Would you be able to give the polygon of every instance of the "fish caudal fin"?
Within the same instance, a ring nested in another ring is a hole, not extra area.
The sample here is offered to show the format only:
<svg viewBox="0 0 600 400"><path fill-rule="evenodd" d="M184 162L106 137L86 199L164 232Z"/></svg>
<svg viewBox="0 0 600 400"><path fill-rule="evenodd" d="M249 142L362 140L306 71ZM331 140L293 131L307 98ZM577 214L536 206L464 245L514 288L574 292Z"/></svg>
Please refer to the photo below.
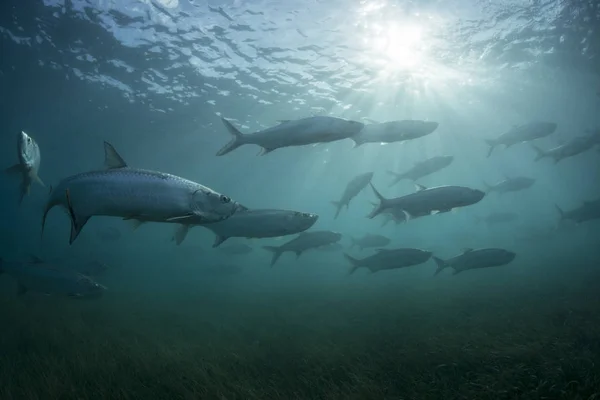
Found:
<svg viewBox="0 0 600 400"><path fill-rule="evenodd" d="M216 156L221 156L226 154L236 149L246 143L245 139L244 134L239 131L233 124L224 118L220 118L228 131L233 137L231 140L216 153Z"/></svg>
<svg viewBox="0 0 600 400"><path fill-rule="evenodd" d="M335 208L336 206L336 212L334 218L336 220L339 215L343 206L340 201L331 201L331 203Z"/></svg>
<svg viewBox="0 0 600 400"><path fill-rule="evenodd" d="M176 243L176 245L180 245L185 239L191 227L190 225L186 224L181 224L176 228L175 233L173 238Z"/></svg>
<svg viewBox="0 0 600 400"><path fill-rule="evenodd" d="M434 274L434 276L438 274L443 270L449 266L446 261L437 257L434 256L432 257L437 266L437 268Z"/></svg>
<svg viewBox="0 0 600 400"><path fill-rule="evenodd" d="M273 266L279 258L281 256L282 252L280 248L275 246L263 246L263 250L264 249L273 253L272 259L270 265Z"/></svg>
<svg viewBox="0 0 600 400"><path fill-rule="evenodd" d="M494 140L486 139L485 141L490 148L489 149L487 156L489 158L491 155L494 149L497 145L496 141Z"/></svg>
<svg viewBox="0 0 600 400"><path fill-rule="evenodd" d="M212 246L214 248L218 247L219 246L229 238L229 237L217 235L216 234L214 242Z"/></svg>
<svg viewBox="0 0 600 400"><path fill-rule="evenodd" d="M345 258L350 262L351 266L348 272L348 275L352 275L357 269L361 267L360 262L360 260L355 258L351 256L346 253L344 253Z"/></svg>
<svg viewBox="0 0 600 400"><path fill-rule="evenodd" d="M387 207L387 202L388 204L389 200L383 197L377 190L371 182L369 184L371 187L373 191L378 198L379 202L373 210L368 216L369 219L371 219L378 215Z"/></svg>
<svg viewBox="0 0 600 400"><path fill-rule="evenodd" d="M532 150L533 148L536 153L536 156L534 160L536 162L545 157L549 156L548 153L545 152L536 146L532 144L531 143Z"/></svg>
<svg viewBox="0 0 600 400"><path fill-rule="evenodd" d="M72 204L70 194L70 190L66 188L65 194L67 201L67 205L68 213L70 217L71 221L71 227L69 243L70 245L74 242L89 219L89 217L77 217L77 216Z"/></svg>

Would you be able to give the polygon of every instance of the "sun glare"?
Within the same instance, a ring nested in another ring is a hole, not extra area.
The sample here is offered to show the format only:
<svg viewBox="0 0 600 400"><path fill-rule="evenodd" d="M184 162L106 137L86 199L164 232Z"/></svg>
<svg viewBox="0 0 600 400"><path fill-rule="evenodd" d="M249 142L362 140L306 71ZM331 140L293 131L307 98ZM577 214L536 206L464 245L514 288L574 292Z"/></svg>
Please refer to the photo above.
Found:
<svg viewBox="0 0 600 400"><path fill-rule="evenodd" d="M378 30L375 37L372 41L372 48L382 59L390 69L414 69L419 67L422 62L423 51L422 28L417 25L397 25L393 24Z"/></svg>

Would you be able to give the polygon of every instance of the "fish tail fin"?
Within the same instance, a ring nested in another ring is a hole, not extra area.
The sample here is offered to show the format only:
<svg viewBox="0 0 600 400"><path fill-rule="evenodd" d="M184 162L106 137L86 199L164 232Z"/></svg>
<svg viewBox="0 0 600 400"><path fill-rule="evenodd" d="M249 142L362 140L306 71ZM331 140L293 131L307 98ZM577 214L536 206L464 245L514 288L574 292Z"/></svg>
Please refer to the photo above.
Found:
<svg viewBox="0 0 600 400"><path fill-rule="evenodd" d="M30 194L31 183L32 183L31 179L28 175L24 175L21 182L20 188L19 201L19 205L21 204L25 196Z"/></svg>
<svg viewBox="0 0 600 400"><path fill-rule="evenodd" d="M351 266L348 272L348 275L352 275L357 269L361 267L360 262L361 261L351 256L346 253L344 253L345 258L351 263Z"/></svg>
<svg viewBox="0 0 600 400"><path fill-rule="evenodd" d="M379 202L373 210L367 217L371 219L380 214L386 207L389 200L382 196L377 190L372 183L369 183L373 191L378 198Z"/></svg>
<svg viewBox="0 0 600 400"><path fill-rule="evenodd" d="M270 265L273 266L282 254L280 247L274 246L263 246L263 250L264 249L273 253L272 259Z"/></svg>
<svg viewBox="0 0 600 400"><path fill-rule="evenodd" d="M36 182L43 187L47 187L46 186L45 184L37 174L38 173L32 173L30 176L32 180Z"/></svg>
<svg viewBox="0 0 600 400"><path fill-rule="evenodd" d="M336 220L339 215L343 206L340 201L331 201L331 203L335 208L336 206L336 212L334 218Z"/></svg>
<svg viewBox="0 0 600 400"><path fill-rule="evenodd" d="M434 276L438 274L443 270L449 266L446 261L440 258L434 256L432 257L435 262L437 266L437 268L434 274Z"/></svg>
<svg viewBox="0 0 600 400"><path fill-rule="evenodd" d="M25 195L29 194L31 183L31 178L27 170L20 164L16 164L4 170L8 174L21 174L22 178L20 187L20 191L19 204L21 204L25 196Z"/></svg>
<svg viewBox="0 0 600 400"><path fill-rule="evenodd" d="M188 224L180 224L176 229L174 234L173 239L176 243L176 245L180 245L185 239L189 231L191 226Z"/></svg>
<svg viewBox="0 0 600 400"><path fill-rule="evenodd" d="M233 137L231 140L216 153L217 156L221 156L226 154L236 149L244 144L246 144L245 135L238 130L233 124L224 118L220 118L228 131Z"/></svg>
<svg viewBox="0 0 600 400"><path fill-rule="evenodd" d="M536 162L545 157L549 156L550 155L546 152L545 152L538 147L532 144L531 145L531 146L534 150L536 152L536 156L534 160Z"/></svg>
<svg viewBox="0 0 600 400"><path fill-rule="evenodd" d="M69 245L72 245L89 219L89 217L78 217L73 207L70 195L70 190L66 188L65 194L67 202L67 207L71 222L71 228L69 241Z"/></svg>
<svg viewBox="0 0 600 400"><path fill-rule="evenodd" d="M555 207L558 212L560 216L559 221L561 221L565 219L565 214L563 210L557 205L555 203Z"/></svg>
<svg viewBox="0 0 600 400"><path fill-rule="evenodd" d="M490 148L489 148L487 156L489 158L491 155L494 149L497 145L496 141L495 140L485 139L485 141Z"/></svg>

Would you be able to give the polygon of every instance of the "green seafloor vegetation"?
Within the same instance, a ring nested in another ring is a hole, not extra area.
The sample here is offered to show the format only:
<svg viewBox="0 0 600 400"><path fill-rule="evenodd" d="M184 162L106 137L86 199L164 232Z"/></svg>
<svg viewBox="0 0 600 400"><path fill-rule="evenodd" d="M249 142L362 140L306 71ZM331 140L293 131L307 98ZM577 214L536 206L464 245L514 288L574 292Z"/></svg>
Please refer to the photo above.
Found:
<svg viewBox="0 0 600 400"><path fill-rule="evenodd" d="M365 284L366 274L356 283L281 290L214 290L182 286L177 293L108 292L100 301L76 300L42 296L16 296L11 281L2 278L0 288L0 341L0 400L46 399L437 399L600 399L600 265L565 254L551 264L528 266L531 271L518 281L512 277L483 280L485 270L421 282L404 282L391 279L378 286Z"/></svg>

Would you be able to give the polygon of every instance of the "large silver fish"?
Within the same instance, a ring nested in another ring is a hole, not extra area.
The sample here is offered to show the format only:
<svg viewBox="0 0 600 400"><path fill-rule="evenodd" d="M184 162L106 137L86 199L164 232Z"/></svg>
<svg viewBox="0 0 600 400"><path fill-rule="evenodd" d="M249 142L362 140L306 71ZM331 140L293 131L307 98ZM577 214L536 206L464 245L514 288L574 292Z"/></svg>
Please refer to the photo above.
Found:
<svg viewBox="0 0 600 400"><path fill-rule="evenodd" d="M357 134L351 138L355 143L355 148L367 143L386 143L399 142L416 139L432 133L438 128L439 122L418 120L400 120L381 123L368 124Z"/></svg>
<svg viewBox="0 0 600 400"><path fill-rule="evenodd" d="M301 146L319 143L325 143L350 138L362 130L365 125L361 122L326 116L315 116L296 120L281 121L279 125L249 134L243 134L230 122L222 117L222 121L229 133L233 136L232 140L216 153L217 157L224 155L243 145L252 144L262 147L261 156L279 148L295 146Z"/></svg>
<svg viewBox="0 0 600 400"><path fill-rule="evenodd" d="M436 156L414 164L414 166L405 172L401 173L397 173L392 171L387 171L389 174L394 176L394 181L388 186L392 186L404 179L408 179L415 181L421 178L438 171L450 165L455 157L446 155L447 156Z"/></svg>
<svg viewBox="0 0 600 400"><path fill-rule="evenodd" d="M28 291L36 292L46 294L56 294L79 298L88 297L99 297L107 289L89 277L68 269L58 268L46 263L39 258L33 257L31 262L3 262L0 258L0 273L7 273L16 279L19 285L18 294L23 294Z"/></svg>
<svg viewBox="0 0 600 400"><path fill-rule="evenodd" d="M18 163L4 170L8 173L21 175L21 186L19 203L21 203L25 195L29 194L32 181L37 181L40 185L45 186L41 179L38 176L41 160L41 154L39 146L35 140L24 132L19 132L17 140Z"/></svg>
<svg viewBox="0 0 600 400"><path fill-rule="evenodd" d="M212 231L216 235L213 247L217 247L230 237L263 238L279 237L299 233L308 229L315 224L319 215L288 210L270 209L251 209L253 210L240 211L223 221L203 225L203 227ZM176 232L174 238L178 245L184 240L191 226L192 225L181 225Z"/></svg>
<svg viewBox="0 0 600 400"><path fill-rule="evenodd" d="M287 242L280 246L263 246L264 249L273 253L271 264L272 267L280 256L285 252L294 252L298 258L303 252L307 250L324 246L327 246L340 241L342 237L341 233L330 231L312 231L308 232L302 232L295 238Z"/></svg>
<svg viewBox="0 0 600 400"><path fill-rule="evenodd" d="M71 218L70 245L75 240L91 216L113 216L145 222L163 222L187 224L200 224L220 221L228 218L236 212L247 208L228 197L200 184L171 174L155 171L130 168L112 146L104 142L106 169L82 173L63 179L51 193L45 209L42 221L42 234L48 212L59 204L67 209Z"/></svg>
<svg viewBox="0 0 600 400"><path fill-rule="evenodd" d="M378 249L375 254L363 259L357 259L345 253L344 256L352 265L349 271L349 275L353 273L359 268L363 267L368 269L373 273L380 271L407 267L424 263L432 256L431 252L423 250L411 248L401 248L397 249Z"/></svg>

